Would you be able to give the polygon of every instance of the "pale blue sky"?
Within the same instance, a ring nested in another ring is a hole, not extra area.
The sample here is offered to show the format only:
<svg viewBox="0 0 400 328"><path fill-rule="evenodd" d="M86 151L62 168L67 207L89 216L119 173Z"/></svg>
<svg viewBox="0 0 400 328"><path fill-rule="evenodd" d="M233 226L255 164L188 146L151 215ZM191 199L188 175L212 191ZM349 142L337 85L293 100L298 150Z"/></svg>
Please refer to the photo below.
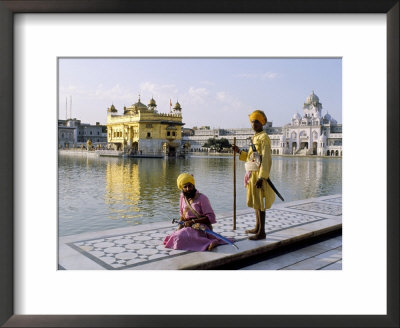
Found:
<svg viewBox="0 0 400 328"><path fill-rule="evenodd" d="M339 58L321 59L225 58L63 58L59 59L59 118L64 119L69 116L72 107L72 117L79 119L85 123L106 123L107 109L111 104L115 105L119 114L123 114L123 105L128 106L136 102L140 93L142 103L147 105L152 95L157 103L159 112L168 113L170 98L173 104L178 100L182 107L182 114L185 127L201 126L205 125L224 128L249 127L248 114L255 109L262 109L274 126L281 126L289 122L296 112L303 115L302 107L305 100L312 91L318 96L323 106L322 115L328 113L340 123L342 122L342 62ZM72 106L69 105L72 96Z"/></svg>

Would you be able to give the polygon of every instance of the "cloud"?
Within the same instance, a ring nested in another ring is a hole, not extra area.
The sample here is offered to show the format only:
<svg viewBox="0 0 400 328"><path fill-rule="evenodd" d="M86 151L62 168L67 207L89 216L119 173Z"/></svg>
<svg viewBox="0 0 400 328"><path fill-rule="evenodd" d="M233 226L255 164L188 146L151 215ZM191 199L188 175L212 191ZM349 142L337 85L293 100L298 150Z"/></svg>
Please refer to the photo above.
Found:
<svg viewBox="0 0 400 328"><path fill-rule="evenodd" d="M222 102L225 102L229 96L228 95L226 92L222 91L218 92L216 94L217 101L218 100Z"/></svg>
<svg viewBox="0 0 400 328"><path fill-rule="evenodd" d="M263 74L262 73L261 79L274 79L278 77L278 73L271 72L267 72Z"/></svg>
<svg viewBox="0 0 400 328"><path fill-rule="evenodd" d="M209 92L206 88L198 88L190 87L188 91L189 96L192 97L198 98L202 98L206 96L208 96Z"/></svg>
<svg viewBox="0 0 400 328"><path fill-rule="evenodd" d="M140 83L139 88L140 86L140 91L151 93L155 94L154 95L163 93L167 92L172 93L176 93L177 91L176 85L172 84L161 84L153 83L149 81L144 82Z"/></svg>
<svg viewBox="0 0 400 328"><path fill-rule="evenodd" d="M246 106L241 100L234 96L233 96L227 92L223 91L220 91L216 93L216 99L220 104L220 109L225 110L236 111L240 110L244 108L248 108L247 104Z"/></svg>
<svg viewBox="0 0 400 328"><path fill-rule="evenodd" d="M102 100L108 103L117 102L125 104L128 106L136 102L137 102L140 94L141 102L147 102L153 95L156 100L162 99L164 102L177 92L175 85L170 84L168 85L161 85L147 81L142 83L137 87L132 88L130 87L122 86L118 83L109 87L105 87L103 84L99 84L94 90L82 91L81 94L85 94L87 99Z"/></svg>
<svg viewBox="0 0 400 328"><path fill-rule="evenodd" d="M169 112L169 104L170 98L174 103L174 99L181 98L178 88L175 84L160 84L149 81L144 82L140 83L139 88L140 88L141 100L144 104L153 96L158 105L157 109L161 112Z"/></svg>
<svg viewBox="0 0 400 328"><path fill-rule="evenodd" d="M191 104L201 105L207 103L209 99L209 91L205 88L200 88L190 87L186 95L184 95L182 99L186 100Z"/></svg>
<svg viewBox="0 0 400 328"><path fill-rule="evenodd" d="M157 84L149 82L149 81L145 82L144 82L140 84L140 89L141 91L145 91L153 93L157 88Z"/></svg>
<svg viewBox="0 0 400 328"><path fill-rule="evenodd" d="M174 84L159 84L146 81L136 86L125 85L118 83L112 85L98 84L92 88L70 85L60 86L59 113L60 117L64 117L65 98L68 97L68 104L70 101L70 96L72 96L73 102L73 109L75 113L81 112L79 116L84 119L85 114L89 112L91 107L98 111L102 109L105 111L101 115L106 115L105 109L113 103L120 114L124 106L129 106L137 102L140 93L141 103L147 104L151 97L153 96L158 105L157 109L161 112L169 112L169 102L171 98L173 102L179 95L178 90ZM197 89L197 93L201 94L203 91Z"/></svg>
<svg viewBox="0 0 400 328"><path fill-rule="evenodd" d="M105 87L101 84L98 85L96 89L91 91L87 92L87 98L96 98L96 100L102 100L106 101L111 104L113 102L117 101L121 101L131 103L137 99L137 94L132 90L126 88L117 83L110 87Z"/></svg>
<svg viewBox="0 0 400 328"><path fill-rule="evenodd" d="M74 94L83 93L81 89L78 86L74 85L69 85L65 86L60 86L59 91L60 95L69 95Z"/></svg>
<svg viewBox="0 0 400 328"><path fill-rule="evenodd" d="M200 81L200 84L202 84L210 86L214 86L217 84L215 82L209 81Z"/></svg>
<svg viewBox="0 0 400 328"><path fill-rule="evenodd" d="M183 92L177 91L176 96L177 99L183 107L188 108L196 108L197 106L201 106L205 104L210 102L210 93L208 89L207 88L190 86L188 89ZM172 100L174 101L174 97Z"/></svg>
<svg viewBox="0 0 400 328"><path fill-rule="evenodd" d="M259 79L264 80L268 79L271 80L276 78L279 77L279 74L274 72L265 72L263 73L245 73L237 74L236 77L250 79Z"/></svg>

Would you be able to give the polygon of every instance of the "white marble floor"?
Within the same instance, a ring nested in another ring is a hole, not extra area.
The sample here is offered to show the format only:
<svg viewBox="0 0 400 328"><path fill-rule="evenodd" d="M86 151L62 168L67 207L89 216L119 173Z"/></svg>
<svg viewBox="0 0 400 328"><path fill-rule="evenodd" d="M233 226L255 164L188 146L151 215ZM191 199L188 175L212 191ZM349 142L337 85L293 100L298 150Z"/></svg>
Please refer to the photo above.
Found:
<svg viewBox="0 0 400 328"><path fill-rule="evenodd" d="M228 245L217 246L212 252L194 252L168 249L163 246L164 237L177 228L169 222L97 232L59 238L59 269L105 269L112 270L135 269L179 269L198 264L202 261L215 261L219 258L235 255L241 252L250 252L254 248L261 247L290 238L295 238L302 234L329 228L331 226L341 224L341 194L286 203L282 203L266 211L266 223L267 241L248 242L245 230L254 226L255 222L255 216L254 211L241 211L237 213L236 231L232 229L232 214L217 216L217 222L214 226L214 231L224 236L235 240L240 249L237 251ZM195 255L199 253L203 253L201 257Z"/></svg>

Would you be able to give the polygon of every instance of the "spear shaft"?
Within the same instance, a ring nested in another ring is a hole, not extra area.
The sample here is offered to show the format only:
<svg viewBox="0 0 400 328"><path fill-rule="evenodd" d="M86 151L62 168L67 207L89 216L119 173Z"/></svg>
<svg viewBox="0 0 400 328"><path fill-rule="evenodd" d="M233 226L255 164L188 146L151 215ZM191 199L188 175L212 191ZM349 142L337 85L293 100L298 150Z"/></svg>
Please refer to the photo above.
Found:
<svg viewBox="0 0 400 328"><path fill-rule="evenodd" d="M236 230L236 153L234 149L233 153L233 230ZM234 147L235 149L236 143L236 137L234 137L233 142Z"/></svg>

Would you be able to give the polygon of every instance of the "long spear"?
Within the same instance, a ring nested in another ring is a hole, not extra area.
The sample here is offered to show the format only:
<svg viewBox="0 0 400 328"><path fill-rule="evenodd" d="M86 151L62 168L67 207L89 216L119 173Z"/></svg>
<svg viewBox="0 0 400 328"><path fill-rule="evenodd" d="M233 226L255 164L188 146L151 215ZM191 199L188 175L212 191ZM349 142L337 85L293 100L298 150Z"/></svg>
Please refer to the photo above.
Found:
<svg viewBox="0 0 400 328"><path fill-rule="evenodd" d="M199 230L203 231L218 238L231 245L237 249L239 249L237 245L233 242L227 238L209 229L205 224L196 223L191 226L192 229ZM175 219L172 219L172 224L177 223L183 226L184 225L184 221L179 220Z"/></svg>
<svg viewBox="0 0 400 328"><path fill-rule="evenodd" d="M236 230L236 153L234 149L233 154L233 230ZM235 150L236 146L236 137L233 138L233 144Z"/></svg>

